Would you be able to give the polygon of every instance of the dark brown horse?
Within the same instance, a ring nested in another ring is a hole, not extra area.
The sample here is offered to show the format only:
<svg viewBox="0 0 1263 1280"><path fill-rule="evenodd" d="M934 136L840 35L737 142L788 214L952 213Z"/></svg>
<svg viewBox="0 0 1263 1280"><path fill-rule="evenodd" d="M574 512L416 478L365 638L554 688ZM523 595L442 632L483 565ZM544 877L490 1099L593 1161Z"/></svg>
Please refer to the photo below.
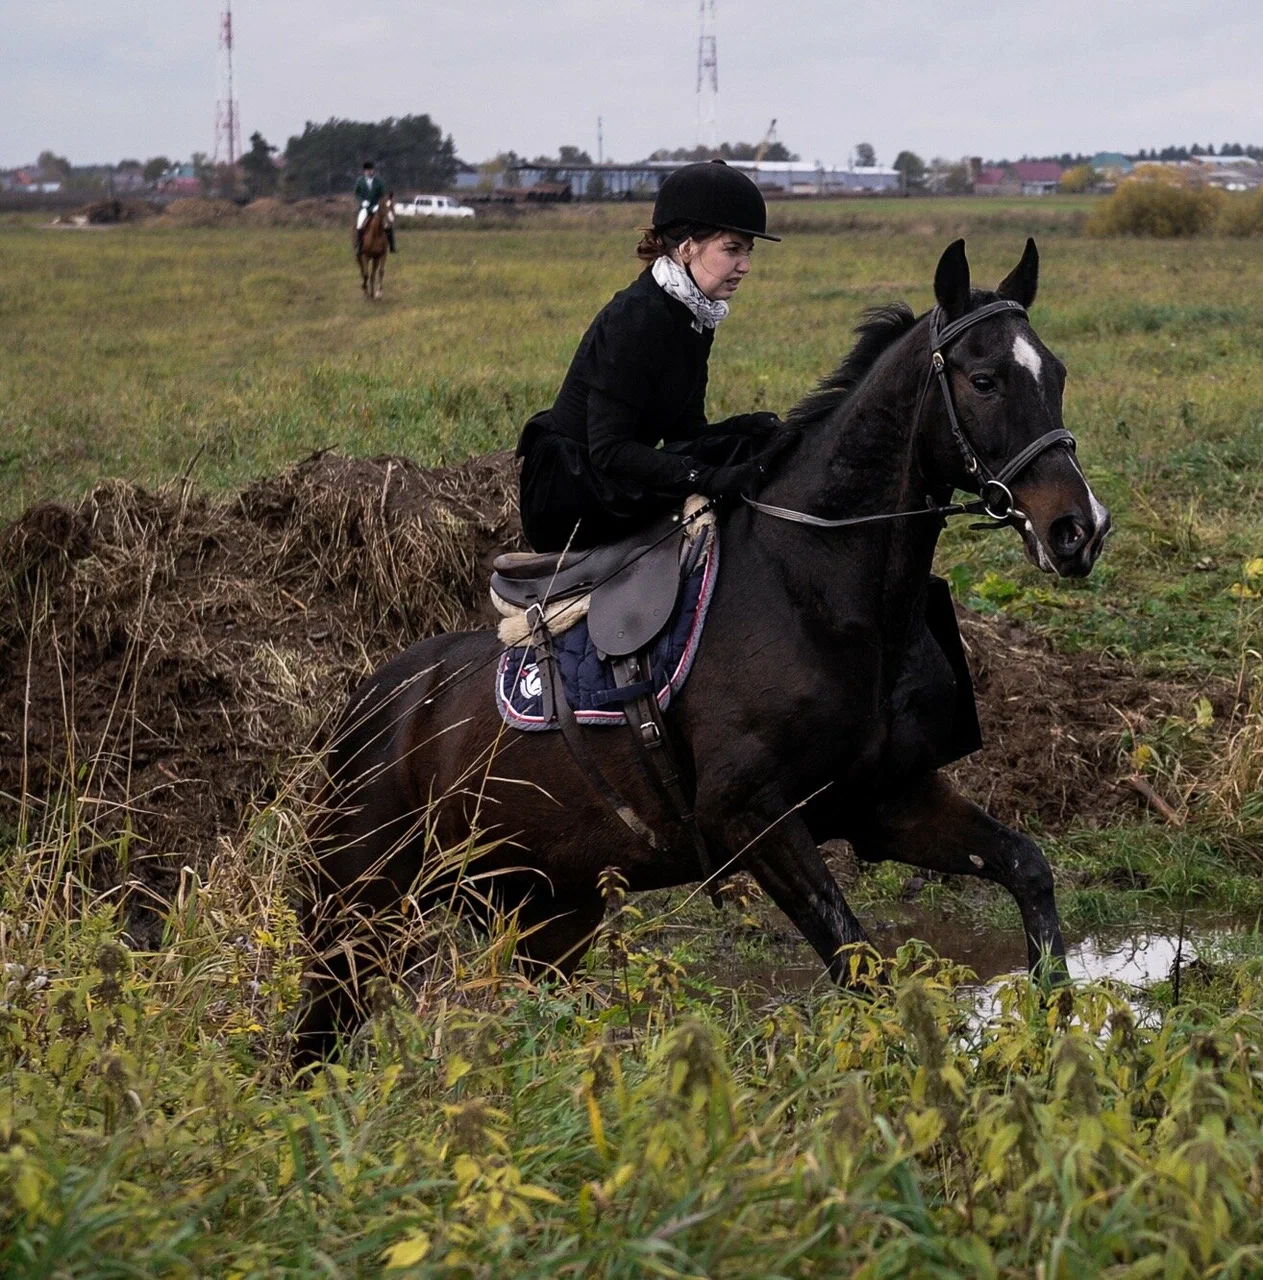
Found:
<svg viewBox="0 0 1263 1280"><path fill-rule="evenodd" d="M846 970L839 951L866 937L817 850L825 838L846 838L863 860L893 859L947 873L977 875L1007 887L1021 910L1031 968L1065 957L1049 865L1037 845L956 793L936 768L950 757L958 692L951 664L927 625L928 583L942 518L929 513L831 530L739 504L720 514L722 569L693 673L666 718L694 784L697 818L718 867L745 867L790 918L839 981ZM558 734L503 731L492 695L493 632L441 635L413 646L372 675L351 698L330 756L325 818L315 836L322 885L307 928L322 960L302 1028L302 1055L322 1053L353 1016L343 928L318 908L338 899L362 922L395 911L406 894L460 893L451 876L421 882L441 850L472 850L471 872L490 873L496 903L518 911L526 962L567 971L582 957L603 914L599 877L618 866L634 891L680 885L700 879L699 861L686 830L647 781L625 730L585 729L606 777L662 837L656 850L636 838L594 791ZM906 513L947 503L954 489L984 490L993 511L1021 534L1031 561L1061 575L1087 575L1108 531L1109 515L1092 494L1061 421L1065 367L1041 342L1025 315L1037 288L1038 257L1033 241L995 294L972 290L962 241L943 253L934 280L937 309L918 320L901 304L869 313L844 364L790 414L799 436L760 496L763 503L820 518Z"/></svg>
<svg viewBox="0 0 1263 1280"><path fill-rule="evenodd" d="M367 220L363 229L357 259L362 278L362 289L369 300L380 300L388 250L387 227L393 222L394 214L393 193L387 193Z"/></svg>

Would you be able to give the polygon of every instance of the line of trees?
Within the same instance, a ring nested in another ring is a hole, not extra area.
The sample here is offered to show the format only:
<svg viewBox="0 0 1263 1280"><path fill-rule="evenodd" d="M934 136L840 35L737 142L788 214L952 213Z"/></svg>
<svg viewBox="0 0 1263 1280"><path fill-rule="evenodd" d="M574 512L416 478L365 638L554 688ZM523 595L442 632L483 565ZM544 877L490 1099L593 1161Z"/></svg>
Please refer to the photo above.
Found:
<svg viewBox="0 0 1263 1280"><path fill-rule="evenodd" d="M1177 146L1169 146L1159 149L1142 150L1135 156L1129 158L1141 161L1148 160L1152 161L1185 160L1201 157L1248 157L1254 159L1263 158L1263 146L1234 143L1223 143L1217 153L1213 143L1204 148L1195 142L1191 147Z"/></svg>
<svg viewBox="0 0 1263 1280"><path fill-rule="evenodd" d="M714 148L699 145L691 148L683 147L655 150L647 159L657 161L663 160L697 162L718 158L726 160L753 161L758 155L762 143L738 142L725 142ZM781 141L774 141L767 146L761 158L769 162L795 162L801 158L798 154L791 151Z"/></svg>
<svg viewBox="0 0 1263 1280"><path fill-rule="evenodd" d="M377 122L362 122L333 118L323 123L307 122L301 135L291 136L285 149L285 187L288 193L305 197L351 191L365 159L374 160L388 185L394 189L443 188L452 182L459 166L454 141L426 114L390 118Z"/></svg>

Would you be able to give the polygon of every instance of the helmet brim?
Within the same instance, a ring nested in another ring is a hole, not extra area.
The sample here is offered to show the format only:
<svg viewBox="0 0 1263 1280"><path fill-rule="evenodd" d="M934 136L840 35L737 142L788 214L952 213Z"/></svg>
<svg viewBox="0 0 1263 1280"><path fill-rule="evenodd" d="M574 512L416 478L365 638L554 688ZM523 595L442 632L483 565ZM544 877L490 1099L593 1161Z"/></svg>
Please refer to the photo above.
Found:
<svg viewBox="0 0 1263 1280"><path fill-rule="evenodd" d="M782 237L762 231L726 224L708 223L714 230L731 232L778 243L782 241ZM659 232L677 224L675 222L661 225L654 224L654 230Z"/></svg>
<svg viewBox="0 0 1263 1280"><path fill-rule="evenodd" d="M718 225L717 230L733 232L773 242L782 242L782 237L765 232L741 227L725 225Z"/></svg>

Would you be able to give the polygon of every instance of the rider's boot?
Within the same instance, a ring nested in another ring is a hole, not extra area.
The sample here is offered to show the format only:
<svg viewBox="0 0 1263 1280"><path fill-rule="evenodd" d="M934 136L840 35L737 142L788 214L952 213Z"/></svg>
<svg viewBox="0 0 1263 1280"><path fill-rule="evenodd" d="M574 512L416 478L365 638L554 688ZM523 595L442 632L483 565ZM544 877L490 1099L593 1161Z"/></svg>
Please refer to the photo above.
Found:
<svg viewBox="0 0 1263 1280"><path fill-rule="evenodd" d="M385 229L388 240L389 248L389 252L393 254L396 253L395 230L393 226L389 226Z"/></svg>
<svg viewBox="0 0 1263 1280"><path fill-rule="evenodd" d="M363 229L356 229L354 236L354 253L358 258L362 251Z"/></svg>

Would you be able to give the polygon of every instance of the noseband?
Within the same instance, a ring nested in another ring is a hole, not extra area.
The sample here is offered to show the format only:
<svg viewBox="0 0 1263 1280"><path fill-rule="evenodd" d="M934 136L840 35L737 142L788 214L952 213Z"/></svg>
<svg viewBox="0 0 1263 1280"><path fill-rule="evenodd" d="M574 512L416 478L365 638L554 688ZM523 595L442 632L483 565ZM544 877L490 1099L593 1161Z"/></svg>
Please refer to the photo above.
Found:
<svg viewBox="0 0 1263 1280"><path fill-rule="evenodd" d="M971 443L958 418L948 378L944 353L962 334L980 322L999 315L1016 314L1026 319L1026 309L1015 301L1004 299L986 304L947 324L941 308L936 307L931 319L931 374L918 401L917 416L918 421L931 386L937 378L953 439L961 453L967 473L978 481L978 502L941 506L929 505L914 510L848 518L830 519L745 498L745 502L756 510L779 519L825 529L849 527L926 514L943 517L960 514L984 515L999 523L973 527L990 528L1005 527L1013 518L1023 519L1025 514L1017 510L1009 484L1047 450L1063 444L1073 452L1077 444L1073 435L1063 427L1046 433L1017 453L997 471L992 471Z"/></svg>

